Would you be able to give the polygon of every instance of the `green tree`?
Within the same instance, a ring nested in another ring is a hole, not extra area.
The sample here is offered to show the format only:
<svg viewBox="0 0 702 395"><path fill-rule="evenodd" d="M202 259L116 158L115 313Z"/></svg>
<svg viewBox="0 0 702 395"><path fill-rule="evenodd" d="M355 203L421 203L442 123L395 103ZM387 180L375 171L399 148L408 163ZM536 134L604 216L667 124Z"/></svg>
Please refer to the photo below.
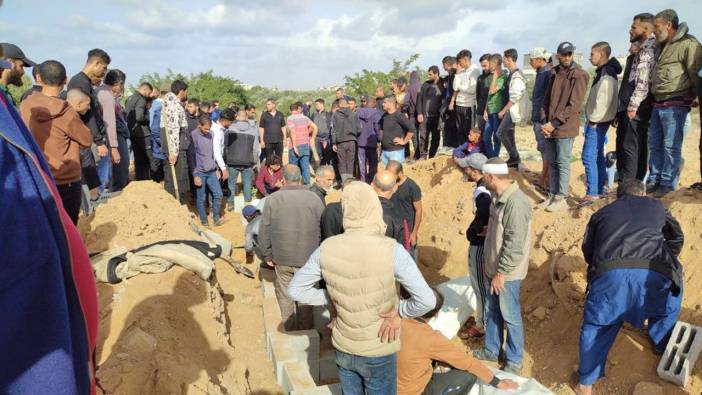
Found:
<svg viewBox="0 0 702 395"><path fill-rule="evenodd" d="M165 76L158 73L153 73L142 76L140 82L149 82L158 90L162 84L169 84L177 79L182 80L188 84L188 97L197 98L201 100L210 101L218 100L221 106L227 106L231 103L235 103L239 105L243 105L249 102L248 94L239 81L226 77L215 75L211 70L204 73L193 74L186 76L182 74L176 73L169 69Z"/></svg>
<svg viewBox="0 0 702 395"><path fill-rule="evenodd" d="M345 76L345 82L347 90L350 94L360 95L364 94L371 95L375 92L376 87L380 85L384 87L385 91L389 92L391 81L402 76L408 77L409 72L413 70L418 70L421 74L420 80L423 80L424 74L419 66L410 67L419 59L420 54L412 54L406 61L393 60L392 68L388 72L378 71L374 71L363 69L360 73L356 73L351 76Z"/></svg>
<svg viewBox="0 0 702 395"><path fill-rule="evenodd" d="M32 86L32 81L30 77L26 74L22 78L22 86L18 87L12 85L8 86L8 90L14 101L19 108L20 101L22 94Z"/></svg>

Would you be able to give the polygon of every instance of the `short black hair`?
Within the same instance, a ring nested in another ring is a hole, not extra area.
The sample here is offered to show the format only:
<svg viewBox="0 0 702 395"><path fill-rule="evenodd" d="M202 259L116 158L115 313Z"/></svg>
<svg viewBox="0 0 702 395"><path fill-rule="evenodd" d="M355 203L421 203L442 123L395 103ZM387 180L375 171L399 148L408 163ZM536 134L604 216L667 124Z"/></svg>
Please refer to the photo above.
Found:
<svg viewBox="0 0 702 395"><path fill-rule="evenodd" d="M456 58L452 56L445 56L442 60L442 64L454 65L456 62Z"/></svg>
<svg viewBox="0 0 702 395"><path fill-rule="evenodd" d="M319 103L324 105L325 103L324 99L320 98L319 98L314 101L317 103Z"/></svg>
<svg viewBox="0 0 702 395"><path fill-rule="evenodd" d="M438 66L434 65L433 65L429 67L428 71L433 73L436 74L440 74Z"/></svg>
<svg viewBox="0 0 702 395"><path fill-rule="evenodd" d="M266 161L266 165L268 166L277 165L282 166L282 162L281 158L277 155L273 154L270 158L270 163L267 162L269 162L267 159Z"/></svg>
<svg viewBox="0 0 702 395"><path fill-rule="evenodd" d="M245 106L245 110L248 111L253 110L251 109L256 109L256 106L253 104L246 104Z"/></svg>
<svg viewBox="0 0 702 395"><path fill-rule="evenodd" d="M505 50L503 54L504 54L504 58L510 58L511 60L516 62L518 58L518 54L516 49L512 48Z"/></svg>
<svg viewBox="0 0 702 395"><path fill-rule="evenodd" d="M620 183L617 190L617 196L622 197L627 195L634 196L643 196L645 193L645 186L642 181L635 178L630 178L632 179L627 179L621 182Z"/></svg>
<svg viewBox="0 0 702 395"><path fill-rule="evenodd" d="M211 106L210 102L206 101L201 101L200 104L201 109L203 107L209 107Z"/></svg>
<svg viewBox="0 0 702 395"><path fill-rule="evenodd" d="M96 60L102 61L104 63L108 65L111 63L111 59L109 55L103 50L98 48L96 48L89 51L88 54L87 62L85 63L90 63Z"/></svg>
<svg viewBox="0 0 702 395"><path fill-rule="evenodd" d="M488 61L491 55L486 53L486 54L481 55L479 59L479 62Z"/></svg>
<svg viewBox="0 0 702 395"><path fill-rule="evenodd" d="M187 104L189 104L199 106L199 99L195 98L189 98L187 102Z"/></svg>
<svg viewBox="0 0 702 395"><path fill-rule="evenodd" d="M679 26L679 18L675 10L670 9L666 9L656 14L655 18L664 20L671 23L672 27L672 28L677 30Z"/></svg>
<svg viewBox="0 0 702 395"><path fill-rule="evenodd" d="M180 92L188 89L188 86L184 81L180 80L174 80L171 84L171 92L177 95Z"/></svg>
<svg viewBox="0 0 702 395"><path fill-rule="evenodd" d="M472 59L472 55L471 51L467 49L462 49L464 50L459 51L457 55L456 56L456 60L459 60L465 58Z"/></svg>
<svg viewBox="0 0 702 395"><path fill-rule="evenodd" d="M212 103L212 105L216 105L220 104L219 100L213 100Z"/></svg>
<svg viewBox="0 0 702 395"><path fill-rule="evenodd" d="M39 69L40 65L38 64L32 68L32 75L36 81L36 77L41 74L40 73Z"/></svg>
<svg viewBox="0 0 702 395"><path fill-rule="evenodd" d="M406 77L402 76L401 75L398 79L397 77L396 84L399 86L406 86L408 82Z"/></svg>
<svg viewBox="0 0 702 395"><path fill-rule="evenodd" d="M347 101L348 102L352 102L350 101L356 102L356 99L353 97L349 97Z"/></svg>
<svg viewBox="0 0 702 395"><path fill-rule="evenodd" d="M607 58L609 58L611 54L611 47L609 43L603 41L595 43L592 47L593 49L597 49L603 52Z"/></svg>
<svg viewBox="0 0 702 395"><path fill-rule="evenodd" d="M492 61L497 62L498 66L501 66L502 64L502 56L499 54L492 54L490 57L490 61Z"/></svg>
<svg viewBox="0 0 702 395"><path fill-rule="evenodd" d="M653 14L649 13L641 13L634 16L633 21L638 20L642 23L647 23L653 25L655 21L655 17Z"/></svg>
<svg viewBox="0 0 702 395"><path fill-rule="evenodd" d="M126 80L126 74L118 69L111 69L106 73L104 80L105 85L114 86L124 84Z"/></svg>
<svg viewBox="0 0 702 395"><path fill-rule="evenodd" d="M233 122L236 118L236 113L233 109L227 108L220 112L220 119L222 119Z"/></svg>
<svg viewBox="0 0 702 395"><path fill-rule="evenodd" d="M211 124L213 122L208 114L202 114L198 116L198 123L201 125Z"/></svg>
<svg viewBox="0 0 702 395"><path fill-rule="evenodd" d="M301 109L302 107L302 103L300 102L295 102L291 104L289 108L291 112L292 111L296 111Z"/></svg>
<svg viewBox="0 0 702 395"><path fill-rule="evenodd" d="M142 83L138 86L141 88L142 87L148 87L150 91L151 89L153 92L153 85L148 82L140 82Z"/></svg>
<svg viewBox="0 0 702 395"><path fill-rule="evenodd" d="M65 67L59 62L55 60L47 60L39 65L35 66L44 84L48 86L55 87L63 85L66 81L67 75Z"/></svg>
<svg viewBox="0 0 702 395"><path fill-rule="evenodd" d="M239 106L236 104L234 104L227 108L231 110L235 113L235 114L239 112Z"/></svg>

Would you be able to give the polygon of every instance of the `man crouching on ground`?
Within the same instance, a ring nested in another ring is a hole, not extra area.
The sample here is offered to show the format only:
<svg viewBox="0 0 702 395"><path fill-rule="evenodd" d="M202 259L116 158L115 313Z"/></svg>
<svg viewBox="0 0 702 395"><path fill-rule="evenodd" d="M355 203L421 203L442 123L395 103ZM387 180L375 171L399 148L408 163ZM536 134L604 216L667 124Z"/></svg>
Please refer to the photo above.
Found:
<svg viewBox="0 0 702 395"><path fill-rule="evenodd" d="M436 299L408 252L394 240L384 236L386 227L380 203L372 187L362 182L352 182L343 190L342 205L344 233L327 239L312 254L307 262L295 275L288 288L288 296L299 303L315 305L327 305L330 301L336 311L336 317L332 324L332 343L336 350L336 358L342 390L345 395L380 394L396 394L396 354L400 348L399 340L401 319L421 316L431 310L436 304ZM399 302L395 284L396 279L412 297ZM324 279L327 287L326 291L314 288L319 279Z"/></svg>

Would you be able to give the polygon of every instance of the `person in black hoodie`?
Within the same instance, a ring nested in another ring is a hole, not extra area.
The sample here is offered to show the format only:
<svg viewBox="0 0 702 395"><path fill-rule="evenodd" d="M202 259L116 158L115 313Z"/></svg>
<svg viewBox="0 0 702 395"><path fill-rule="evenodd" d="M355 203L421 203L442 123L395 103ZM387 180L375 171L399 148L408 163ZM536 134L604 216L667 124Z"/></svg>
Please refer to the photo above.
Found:
<svg viewBox="0 0 702 395"><path fill-rule="evenodd" d="M150 165L152 161L151 140L151 131L149 125L149 111L147 108L147 102L153 90L152 85L147 82L142 82L139 87L138 90L129 97L126 102L125 109L127 124L130 134L131 145L134 158L135 176L136 180L147 180L151 179Z"/></svg>
<svg viewBox="0 0 702 395"><path fill-rule="evenodd" d="M578 394L590 394L594 383L605 374L605 367L608 353L625 321L637 328L643 328L644 321L648 320L648 334L655 351L662 354L678 319L683 295L683 269L678 259L684 243L684 235L678 222L661 202L644 196L644 185L640 180L628 179L620 183L617 200L593 214L587 226L582 248L584 258L588 265L587 274L588 284L580 336L579 381L570 383Z"/></svg>
<svg viewBox="0 0 702 395"><path fill-rule="evenodd" d="M469 242L469 270L471 283L477 298L477 304L475 321L476 325L461 333L461 337L479 337L484 335L485 322L484 309L485 304L486 280L484 273L484 243L486 231L490 216L491 196L490 191L484 186L482 168L488 158L478 152L456 161L464 173L467 180L475 183L476 187L472 195L474 218L467 230L466 235Z"/></svg>
<svg viewBox="0 0 702 395"><path fill-rule="evenodd" d="M433 65L428 70L428 80L422 84L417 101L417 119L419 139L418 137L418 145L419 159L433 158L436 154L440 140L439 129L439 120L444 88L441 83L438 66Z"/></svg>
<svg viewBox="0 0 702 395"><path fill-rule="evenodd" d="M476 95L477 106L476 109L476 114L483 114L487 105L490 87L487 79L491 74L489 68L489 62L490 54L483 54L479 59L482 72L477 78ZM485 121L483 117L478 116L477 119L478 127L481 131L485 131Z"/></svg>
<svg viewBox="0 0 702 395"><path fill-rule="evenodd" d="M351 111L346 100L342 99L339 102L340 109L333 115L332 141L333 145L333 150L337 153L338 159L338 166L339 172L342 182L348 178L353 178L356 154L356 141L361 129L359 119L357 114Z"/></svg>
<svg viewBox="0 0 702 395"><path fill-rule="evenodd" d="M451 56L447 56L442 59L443 68L449 74L442 78L442 83L445 89L444 94L444 101L442 105L443 135L443 146L448 147L453 143L451 140L451 136L455 136L457 128L456 111L447 109L453 95L453 85L456 73L456 65L457 61L455 57Z"/></svg>

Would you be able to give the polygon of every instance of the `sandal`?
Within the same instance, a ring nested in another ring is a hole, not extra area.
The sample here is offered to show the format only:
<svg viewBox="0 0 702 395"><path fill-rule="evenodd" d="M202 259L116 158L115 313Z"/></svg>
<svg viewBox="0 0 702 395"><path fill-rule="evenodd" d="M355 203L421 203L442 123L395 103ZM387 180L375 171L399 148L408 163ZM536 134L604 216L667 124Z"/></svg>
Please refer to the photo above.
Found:
<svg viewBox="0 0 702 395"><path fill-rule="evenodd" d="M458 337L464 340L479 338L483 337L485 335L485 331L482 329L476 326L471 326L473 327L466 328L462 330L458 333Z"/></svg>

